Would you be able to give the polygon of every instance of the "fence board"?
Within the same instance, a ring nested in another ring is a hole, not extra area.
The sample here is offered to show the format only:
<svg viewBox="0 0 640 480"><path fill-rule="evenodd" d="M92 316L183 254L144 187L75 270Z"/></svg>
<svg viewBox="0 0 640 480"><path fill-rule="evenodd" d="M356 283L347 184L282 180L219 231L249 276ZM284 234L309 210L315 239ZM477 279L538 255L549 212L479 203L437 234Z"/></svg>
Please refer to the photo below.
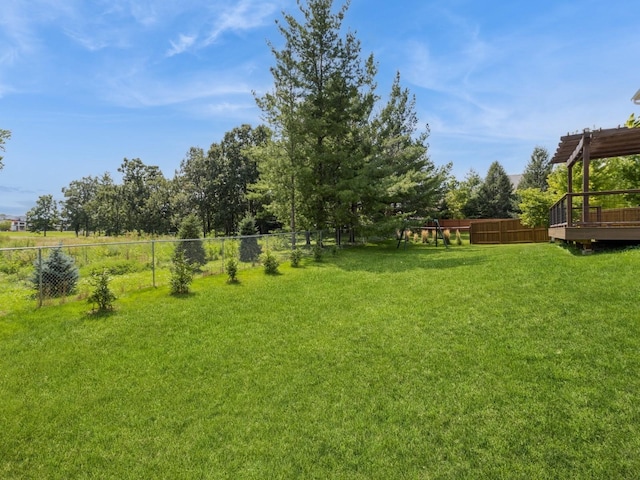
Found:
<svg viewBox="0 0 640 480"><path fill-rule="evenodd" d="M475 244L499 244L522 243L540 243L549 241L548 233L548 229L544 227L531 228L522 225L519 219L492 219L490 220L472 220L470 224L470 243Z"/></svg>

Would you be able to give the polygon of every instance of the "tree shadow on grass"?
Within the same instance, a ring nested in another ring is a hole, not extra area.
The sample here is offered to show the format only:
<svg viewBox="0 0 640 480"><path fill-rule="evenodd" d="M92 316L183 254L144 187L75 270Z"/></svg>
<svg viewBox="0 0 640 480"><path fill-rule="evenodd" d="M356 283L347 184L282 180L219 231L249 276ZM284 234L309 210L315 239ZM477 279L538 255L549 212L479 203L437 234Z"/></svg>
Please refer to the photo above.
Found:
<svg viewBox="0 0 640 480"><path fill-rule="evenodd" d="M463 247L449 247L451 248L416 245L410 245L406 248L384 243L377 245L369 245L362 247L354 247L355 255L340 255L326 262L332 264L341 269L348 271L361 271L377 273L404 272L418 269L441 270L471 266L483 263L483 256L476 251L467 250Z"/></svg>
<svg viewBox="0 0 640 480"><path fill-rule="evenodd" d="M198 294L192 291L188 291L190 292L182 293L172 293L169 295L173 298L181 300L185 300L190 299L196 296Z"/></svg>
<svg viewBox="0 0 640 480"><path fill-rule="evenodd" d="M89 310L85 315L88 319L95 320L100 320L107 319L118 314L115 308L104 310L95 309Z"/></svg>

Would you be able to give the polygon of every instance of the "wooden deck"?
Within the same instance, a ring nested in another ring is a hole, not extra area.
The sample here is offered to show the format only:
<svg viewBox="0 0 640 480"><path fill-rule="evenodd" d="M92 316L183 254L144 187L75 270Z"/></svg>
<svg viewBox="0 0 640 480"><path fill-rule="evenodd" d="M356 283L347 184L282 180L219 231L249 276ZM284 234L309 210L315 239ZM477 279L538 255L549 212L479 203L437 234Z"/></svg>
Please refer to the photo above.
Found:
<svg viewBox="0 0 640 480"><path fill-rule="evenodd" d="M550 227L548 230L550 238L572 242L585 243L596 241L640 241L640 226L604 225L599 226L560 226Z"/></svg>
<svg viewBox="0 0 640 480"><path fill-rule="evenodd" d="M629 190L567 194L552 207L549 234L550 238L573 242L586 243L594 241L640 241L640 207L632 206L620 207L619 205L634 203L640 198L640 189Z"/></svg>
<svg viewBox="0 0 640 480"><path fill-rule="evenodd" d="M590 164L592 160L640 154L640 128L616 128L593 130L586 129L581 133L562 137L551 164L565 164L567 168L567 194L552 206L550 213L550 226L548 230L550 238L580 243L587 245L594 241L640 241L640 189L608 191L590 191ZM582 192L573 192L573 167L582 161Z"/></svg>

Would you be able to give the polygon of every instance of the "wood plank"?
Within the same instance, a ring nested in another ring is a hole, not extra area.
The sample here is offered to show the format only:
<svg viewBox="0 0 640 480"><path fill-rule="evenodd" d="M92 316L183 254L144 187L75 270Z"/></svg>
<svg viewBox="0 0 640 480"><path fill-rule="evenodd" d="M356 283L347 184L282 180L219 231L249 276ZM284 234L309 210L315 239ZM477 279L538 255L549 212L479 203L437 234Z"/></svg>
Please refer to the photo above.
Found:
<svg viewBox="0 0 640 480"><path fill-rule="evenodd" d="M615 241L620 240L629 241L640 240L640 226L633 226L631 227L573 227L563 228L555 227L548 230L549 237L569 241L591 241L589 240L601 241L608 240Z"/></svg>

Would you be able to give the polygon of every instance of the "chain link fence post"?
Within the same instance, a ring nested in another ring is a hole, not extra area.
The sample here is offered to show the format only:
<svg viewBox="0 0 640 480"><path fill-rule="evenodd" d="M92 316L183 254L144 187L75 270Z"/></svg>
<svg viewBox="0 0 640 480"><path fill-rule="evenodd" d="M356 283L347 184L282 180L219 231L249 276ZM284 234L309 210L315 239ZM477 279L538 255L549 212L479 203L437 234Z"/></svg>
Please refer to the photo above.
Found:
<svg viewBox="0 0 640 480"><path fill-rule="evenodd" d="M156 288L156 280L155 259L155 240L151 240L151 258L152 278L152 284L153 288Z"/></svg>
<svg viewBox="0 0 640 480"><path fill-rule="evenodd" d="M38 308L41 308L43 303L43 283L42 278L43 274L42 261L42 248L38 248L38 304Z"/></svg>
<svg viewBox="0 0 640 480"><path fill-rule="evenodd" d="M225 242L224 238L222 238L221 247L221 256L222 264L221 273L224 273L225 271Z"/></svg>

